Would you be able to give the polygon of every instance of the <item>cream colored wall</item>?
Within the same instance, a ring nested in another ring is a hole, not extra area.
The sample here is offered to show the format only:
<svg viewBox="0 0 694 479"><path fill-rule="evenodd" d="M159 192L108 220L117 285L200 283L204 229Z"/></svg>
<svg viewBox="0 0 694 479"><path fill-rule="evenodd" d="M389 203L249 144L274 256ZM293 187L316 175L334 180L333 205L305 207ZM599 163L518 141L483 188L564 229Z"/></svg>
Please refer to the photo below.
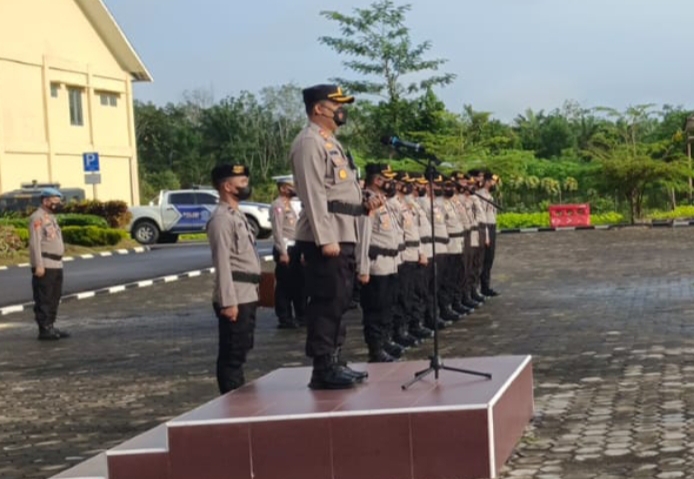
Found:
<svg viewBox="0 0 694 479"><path fill-rule="evenodd" d="M85 184L82 168L82 153L99 151L103 183L96 188L96 197L101 200L120 199L132 204L139 204L137 181L137 161L133 122L132 93L129 74L123 70L77 5L73 0L23 0L19 1L0 1L0 192L14 189L31 180L58 182L63 187L83 187L88 198L92 197L93 187ZM68 87L82 88L83 126L71 126ZM101 105L100 92L118 95L117 106ZM52 83L58 87L58 98L51 97Z"/></svg>

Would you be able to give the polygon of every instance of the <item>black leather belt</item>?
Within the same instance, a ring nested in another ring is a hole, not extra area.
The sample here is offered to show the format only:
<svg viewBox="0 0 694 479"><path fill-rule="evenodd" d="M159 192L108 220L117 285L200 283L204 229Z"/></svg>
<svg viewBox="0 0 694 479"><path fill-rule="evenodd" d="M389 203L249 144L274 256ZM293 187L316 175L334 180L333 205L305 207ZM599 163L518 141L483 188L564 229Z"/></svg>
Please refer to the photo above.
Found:
<svg viewBox="0 0 694 479"><path fill-rule="evenodd" d="M369 248L368 255L371 260L375 260L379 256L394 257L399 254L399 250L395 249L389 249L376 246L370 246Z"/></svg>
<svg viewBox="0 0 694 479"><path fill-rule="evenodd" d="M335 213L347 215L352 216L361 216L367 213L365 207L361 204L355 204L347 203L339 201L328 201L328 211L331 213Z"/></svg>
<svg viewBox="0 0 694 479"><path fill-rule="evenodd" d="M407 241L406 240L405 245L407 248L416 248L420 246L420 242L418 241Z"/></svg>
<svg viewBox="0 0 694 479"><path fill-rule="evenodd" d="M63 256L54 254L47 253L42 253L41 255L43 258L52 259L50 260L61 261Z"/></svg>
<svg viewBox="0 0 694 479"><path fill-rule="evenodd" d="M447 244L451 241L449 240L451 239L447 238L436 237L435 240L436 243Z"/></svg>
<svg viewBox="0 0 694 479"><path fill-rule="evenodd" d="M430 237L425 237L421 238L421 243L424 244L431 244L432 242L432 238Z"/></svg>
<svg viewBox="0 0 694 479"><path fill-rule="evenodd" d="M398 252L402 252L406 250L406 243L403 243L398 246Z"/></svg>
<svg viewBox="0 0 694 479"><path fill-rule="evenodd" d="M237 282L243 283L260 284L261 280L261 275L257 274L242 272L232 272L232 279Z"/></svg>
<svg viewBox="0 0 694 479"><path fill-rule="evenodd" d="M465 232L460 232L458 233L453 233L449 234L449 238L460 238L464 237Z"/></svg>

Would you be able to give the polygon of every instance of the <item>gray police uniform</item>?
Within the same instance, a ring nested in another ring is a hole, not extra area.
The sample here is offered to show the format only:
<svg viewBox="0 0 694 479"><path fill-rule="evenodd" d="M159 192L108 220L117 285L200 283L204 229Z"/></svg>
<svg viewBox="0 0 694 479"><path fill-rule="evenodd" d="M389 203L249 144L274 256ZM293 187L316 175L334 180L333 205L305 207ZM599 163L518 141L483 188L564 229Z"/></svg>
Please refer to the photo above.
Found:
<svg viewBox="0 0 694 479"><path fill-rule="evenodd" d="M471 195L473 206L473 211L479 225L480 246L476 253L477 254L474 265L475 269L475 277L473 297L477 296L481 299L477 292L480 288L481 279L484 263L486 244L489 238L488 220L486 210L481 199L475 195Z"/></svg>
<svg viewBox="0 0 694 479"><path fill-rule="evenodd" d="M485 213L487 239L490 245L484 247L484 258L480 281L481 285L481 291L483 295L491 294L493 290L490 285L491 281L491 270L493 266L495 255L497 220L497 208L489 202L483 202L482 207ZM493 198L488 190L484 188L478 191L479 195L493 202Z"/></svg>
<svg viewBox="0 0 694 479"><path fill-rule="evenodd" d="M434 320L436 317L433 307L431 291L433 291L433 267L434 263L431 230L431 223L426 211L422 206L422 202L413 195L408 195L406 199L413 209L420 238L420 246L419 253L424 255L428 260L426 267L419 267L415 287L417 300L415 303L415 316L419 318L423 318L423 324L427 327L432 329L435 327Z"/></svg>
<svg viewBox="0 0 694 479"><path fill-rule="evenodd" d="M358 240L357 218L365 213L362 201L362 195L356 175L356 168L334 136L311 122L292 143L290 158L296 193L304 206L296 227L296 240L305 260L306 293L310 300L306 310L307 331L306 354L314 359L314 370L328 370L345 339L346 329L341 317L349 308L355 275L355 246ZM340 244L340 254L336 257L323 256L321 247L329 244Z"/></svg>
<svg viewBox="0 0 694 479"><path fill-rule="evenodd" d="M444 269L442 276L443 280L440 289L442 292L441 309L450 309L456 302L459 296L458 292L461 286L459 280L463 266L462 258L463 244L463 227L453 201L452 197L437 198L440 203L445 215L445 219L446 227L449 239Z"/></svg>
<svg viewBox="0 0 694 479"><path fill-rule="evenodd" d="M306 299L304 291L303 268L301 264L301 254L295 244L295 234L298 215L287 198L279 197L272 203L270 212L273 240L273 258L276 264L275 269L275 311L281 327L293 328L297 326L296 321L303 324L306 306ZM281 255L289 256L289 264L282 264L279 260Z"/></svg>
<svg viewBox="0 0 694 479"><path fill-rule="evenodd" d="M244 214L225 203L220 203L212 213L206 228L211 250L213 267L215 268L215 280L213 296L213 306L218 317L219 339L219 348L217 362L217 378L221 395L245 384L243 369L248 353L254 347L254 334L261 273L260 262L255 246L255 238ZM237 321L232 321L221 314L221 310L233 306L238 307Z"/></svg>
<svg viewBox="0 0 694 479"><path fill-rule="evenodd" d="M369 275L369 282L361 286L361 303L363 315L364 336L369 350L370 361L379 361L383 356L383 349L390 340L392 329L393 311L400 251L399 247L402 241L401 231L387 205L383 205L367 216L361 216L358 223L361 241L357 245L358 275ZM367 199L376 194L370 190L365 190L364 194Z"/></svg>
<svg viewBox="0 0 694 479"><path fill-rule="evenodd" d="M65 250L61 230L54 215L42 208L38 208L29 219L29 243L30 261L32 272L41 267L45 269L45 274L40 278L32 274L32 287L34 303L34 310L35 320L39 327L40 331L48 331L52 329L56 320L59 305L62 293L63 277L63 265L62 258Z"/></svg>

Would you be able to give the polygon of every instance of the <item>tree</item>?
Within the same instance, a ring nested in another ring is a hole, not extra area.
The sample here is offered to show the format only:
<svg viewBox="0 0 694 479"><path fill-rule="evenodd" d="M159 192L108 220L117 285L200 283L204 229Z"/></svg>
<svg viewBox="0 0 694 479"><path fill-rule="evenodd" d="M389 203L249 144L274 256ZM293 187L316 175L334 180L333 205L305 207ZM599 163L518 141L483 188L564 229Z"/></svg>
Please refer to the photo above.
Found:
<svg viewBox="0 0 694 479"><path fill-rule="evenodd" d="M405 24L406 15L411 9L411 4L397 6L390 0L380 0L373 3L367 9L355 8L352 16L335 11L321 11L321 16L338 23L342 37L321 36L318 41L340 54L351 57L342 64L349 70L358 73L363 79L354 80L335 78L331 80L338 83L353 92L377 95L384 100L392 130L399 131L402 111L406 106L402 101L410 96L437 86L444 86L453 82L457 75L450 73L430 75L418 80L405 80L406 76L415 74L419 77L429 72L437 71L448 60L440 59L425 59L425 55L433 46L429 40L414 46L410 34L410 30Z"/></svg>

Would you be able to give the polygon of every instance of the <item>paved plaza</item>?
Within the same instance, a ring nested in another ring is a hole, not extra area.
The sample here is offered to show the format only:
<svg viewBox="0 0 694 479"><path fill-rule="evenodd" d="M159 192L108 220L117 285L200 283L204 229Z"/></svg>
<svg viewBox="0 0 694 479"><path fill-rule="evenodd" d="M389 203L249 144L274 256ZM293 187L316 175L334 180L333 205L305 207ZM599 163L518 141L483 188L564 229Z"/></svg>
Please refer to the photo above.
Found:
<svg viewBox="0 0 694 479"><path fill-rule="evenodd" d="M694 268L691 264L694 228L664 229L631 228L620 230L501 235L493 286L503 293L470 317L441 333L443 357L525 354L534 355L536 417L501 477L520 479L694 478ZM217 396L214 368L216 352L216 322L210 306L211 275L64 304L59 321L74 337L57 343L38 343L29 312L0 317L0 478L46 478ZM253 379L282 366L307 365L303 352L303 331L277 331L272 311L261 310L255 348L250 357L246 375ZM366 358L358 311L350 314L347 358L361 362ZM407 354L408 359L425 359L433 346L431 341Z"/></svg>

